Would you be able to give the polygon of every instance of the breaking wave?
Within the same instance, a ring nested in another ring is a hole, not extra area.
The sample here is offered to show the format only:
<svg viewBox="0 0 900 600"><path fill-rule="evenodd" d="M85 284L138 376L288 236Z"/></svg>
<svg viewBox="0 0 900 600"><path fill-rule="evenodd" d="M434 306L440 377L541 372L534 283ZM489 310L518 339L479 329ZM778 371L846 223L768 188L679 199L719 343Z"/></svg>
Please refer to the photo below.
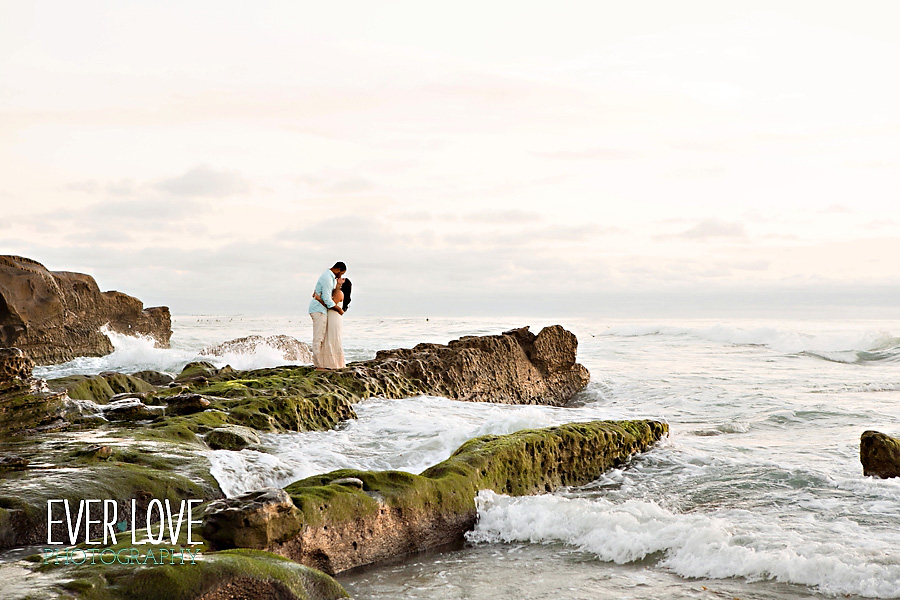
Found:
<svg viewBox="0 0 900 600"><path fill-rule="evenodd" d="M562 543L592 554L601 560L623 564L646 560L658 561L659 566L684 577L716 579L742 577L750 581L769 580L810 586L829 594L854 594L878 598L895 598L900 588L900 557L892 550L894 533L886 528L875 537L872 530L847 519L825 521L810 517L802 529L782 524L775 515L766 516L740 509L721 510L716 513L676 513L649 501L632 499L619 504L602 499L567 498L553 495L513 498L482 490L477 499L479 518L476 528L466 536L471 543L524 542L539 544Z"/></svg>
<svg viewBox="0 0 900 600"><path fill-rule="evenodd" d="M102 332L109 337L115 349L111 354L101 357L80 357L65 363L34 368L35 376L48 379L78 374L94 374L106 371L129 373L145 370L154 370L177 375L188 362L203 360L211 363L220 368L228 365L241 370L265 368L289 364L309 364L306 360L286 360L284 347L276 344L263 342L250 346L227 346L223 343L218 346L225 348L219 353L205 353L208 347L188 348L157 348L153 337L124 335L104 328ZM277 336L270 336L274 341Z"/></svg>

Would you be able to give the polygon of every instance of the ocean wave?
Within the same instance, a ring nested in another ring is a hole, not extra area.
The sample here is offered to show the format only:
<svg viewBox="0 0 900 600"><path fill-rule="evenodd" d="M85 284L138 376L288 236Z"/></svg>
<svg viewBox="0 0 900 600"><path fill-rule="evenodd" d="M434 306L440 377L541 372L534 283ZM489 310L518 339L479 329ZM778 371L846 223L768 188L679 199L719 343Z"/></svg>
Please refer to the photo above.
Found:
<svg viewBox="0 0 900 600"><path fill-rule="evenodd" d="M145 370L155 370L177 375L187 363L201 360L210 362L219 368L229 365L236 369L245 370L265 368L289 364L308 364L301 356L299 360L286 360L284 347L277 344L278 338L288 336L270 336L259 343L244 347L227 347L223 344L219 344L223 349L220 355L203 353L210 348L158 348L153 337L124 335L104 328L100 331L108 336L114 347L114 351L108 355L100 357L80 357L68 362L55 365L35 367L35 376L47 379L79 374L94 374L106 371L129 373Z"/></svg>
<svg viewBox="0 0 900 600"><path fill-rule="evenodd" d="M602 499L573 499L552 495L513 498L482 490L476 501L479 515L476 528L466 535L472 543L523 542L539 544L560 543L576 547L604 561L626 564L644 560L658 560L660 566L684 577L723 579L740 576L750 581L771 580L808 586L829 594L854 594L878 598L896 598L900 589L900 557L888 531L883 537L872 536L872 530L847 519L822 521L810 516L802 529L780 525L778 518L735 509L713 513L676 513L650 501L636 500L615 503Z"/></svg>
<svg viewBox="0 0 900 600"><path fill-rule="evenodd" d="M628 325L608 328L602 335L616 337L670 336L696 339L737 346L757 346L788 354L802 355L829 361L849 364L875 362L900 362L900 338L884 331L855 331L808 333L770 327L743 328L727 325L716 325L708 327L690 327L647 325Z"/></svg>

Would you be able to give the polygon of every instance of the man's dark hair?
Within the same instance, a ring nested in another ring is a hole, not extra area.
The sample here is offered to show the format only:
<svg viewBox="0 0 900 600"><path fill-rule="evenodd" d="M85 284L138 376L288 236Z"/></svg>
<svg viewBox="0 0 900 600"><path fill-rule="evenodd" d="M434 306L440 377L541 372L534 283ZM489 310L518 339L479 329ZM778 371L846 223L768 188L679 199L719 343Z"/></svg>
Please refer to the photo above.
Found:
<svg viewBox="0 0 900 600"><path fill-rule="evenodd" d="M351 295L352 285L350 279L345 279L342 284L341 289L344 295L343 300L342 310L346 311L351 300Z"/></svg>
<svg viewBox="0 0 900 600"><path fill-rule="evenodd" d="M341 271L345 271L348 269L347 268L344 262L340 261L337 261L332 268L333 269L337 269Z"/></svg>

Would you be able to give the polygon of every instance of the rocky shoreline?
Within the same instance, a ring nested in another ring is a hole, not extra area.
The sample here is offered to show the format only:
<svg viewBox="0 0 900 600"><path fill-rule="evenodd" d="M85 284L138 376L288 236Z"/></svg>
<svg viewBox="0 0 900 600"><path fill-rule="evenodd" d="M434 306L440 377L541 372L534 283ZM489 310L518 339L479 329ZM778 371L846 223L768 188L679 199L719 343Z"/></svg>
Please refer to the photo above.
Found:
<svg viewBox="0 0 900 600"><path fill-rule="evenodd" d="M44 543L48 534L47 499L66 497L73 502L95 498L110 499L126 523L149 511L155 499L175 504L188 497L206 502L204 520L191 528L204 559L191 566L47 565L37 555L15 564L61 597L108 598L338 598L346 595L329 574L460 539L476 520L475 495L481 489L516 495L548 492L560 486L586 483L648 448L668 432L667 424L649 421L581 423L470 440L445 461L418 475L396 471L378 472L343 470L312 477L286 486L226 499L209 471L209 449L259 448L259 432L328 430L355 416L353 404L370 397L405 398L427 393L468 401L562 406L588 383L589 372L575 361L578 340L559 325L533 334L526 327L491 336L468 337L445 344L421 344L413 348L379 352L376 358L327 373L299 365L240 372L202 362L188 364L176 378L153 372L100 374L45 381L31 377L32 362L17 349L0 351L0 532L0 549ZM49 528L52 537L63 538L66 529L60 521ZM103 535L101 522L90 527L90 536ZM154 596L167 586L179 592Z"/></svg>

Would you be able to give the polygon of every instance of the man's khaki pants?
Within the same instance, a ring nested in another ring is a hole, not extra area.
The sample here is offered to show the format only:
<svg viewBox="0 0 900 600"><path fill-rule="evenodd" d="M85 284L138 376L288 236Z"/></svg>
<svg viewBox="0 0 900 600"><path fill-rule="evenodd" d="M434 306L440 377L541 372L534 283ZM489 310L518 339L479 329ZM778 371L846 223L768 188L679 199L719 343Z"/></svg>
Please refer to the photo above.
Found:
<svg viewBox="0 0 900 600"><path fill-rule="evenodd" d="M313 324L313 336L312 343L313 363L315 367L321 367L321 354L326 332L327 319L327 315L323 313L315 312L310 314Z"/></svg>

